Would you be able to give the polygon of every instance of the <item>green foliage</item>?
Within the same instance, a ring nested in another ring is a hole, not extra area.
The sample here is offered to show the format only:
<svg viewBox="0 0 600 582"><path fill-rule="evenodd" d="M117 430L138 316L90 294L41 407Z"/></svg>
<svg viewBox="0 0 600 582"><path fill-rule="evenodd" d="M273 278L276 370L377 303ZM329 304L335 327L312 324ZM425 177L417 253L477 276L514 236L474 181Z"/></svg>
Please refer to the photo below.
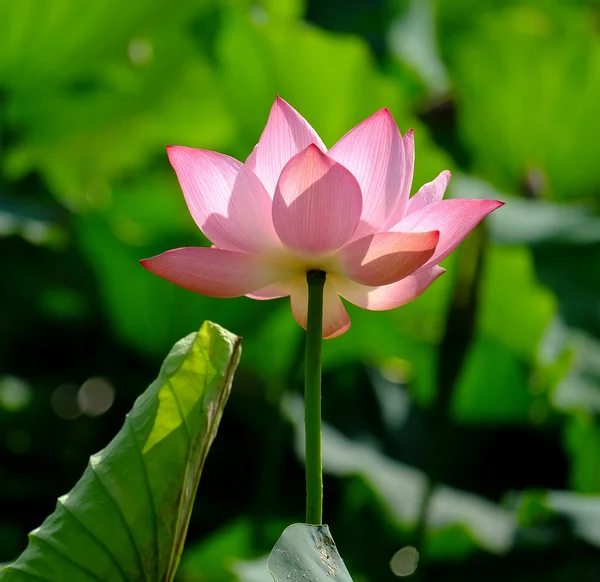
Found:
<svg viewBox="0 0 600 582"><path fill-rule="evenodd" d="M190 518L190 541L179 576L184 582L268 581L267 556L285 525L302 520L304 496L298 406L291 403L301 386L303 334L290 314L289 301L216 300L193 295L147 273L137 261L177 246L208 244L190 217L164 150L165 143L219 150L244 160L257 140L277 92L304 114L328 145L379 107L389 107L402 131L415 127L416 163L413 191L447 167L453 171L450 196L502 198L508 203L443 263L448 271L424 295L402 309L374 314L349 305L352 329L324 346L325 515L355 581L392 579L389 561L402 546L417 545L421 557L416 576L462 581L581 580L598 569L597 534L591 522L598 509L600 489L600 216L599 116L600 59L599 8L592 0L410 0L384 2L327 0L184 0L175 3L93 0L84 9L74 0L0 2L0 249L3 283L0 287L0 501L0 561L12 561L26 546L26 532L41 522L54 499L79 477L89 456L117 432L141 385L176 339L208 318L244 337L245 354L211 466L202 479L203 499ZM114 388L114 404L94 419L77 402L86 379L101 376ZM54 402L66 385L74 417L60 417ZM426 520L420 506L434 480Z"/></svg>
<svg viewBox="0 0 600 582"><path fill-rule="evenodd" d="M136 402L122 429L106 448L92 456L83 477L68 494L59 498L56 511L29 535L29 547L15 562L0 571L0 580L15 581L37 578L49 581L120 580L173 581L182 552L197 487L207 454L214 438L230 391L234 372L240 356L240 339L214 324L206 322L200 330L177 343L164 361L158 378Z"/></svg>
<svg viewBox="0 0 600 582"><path fill-rule="evenodd" d="M230 524L227 524L185 554L179 569L179 577L184 580L193 580L200 574L203 579L218 582L231 582L236 579L233 570L237 564L243 560L248 560L253 557L252 546L252 538L253 532L252 525L248 519L242 519Z"/></svg>
<svg viewBox="0 0 600 582"><path fill-rule="evenodd" d="M456 29L448 28L452 35L447 44L450 65L461 94L459 120L464 138L473 153L476 165L503 188L516 189L526 180L531 172L540 172L547 184L542 186L543 192L557 199L589 198L600 179L600 175L595 153L600 145L600 124L595 113L600 73L600 41L587 11L576 4L557 1L545 2L473 3L468 0L454 3L440 3L441 27L446 24L451 12L469 15ZM463 34L457 34L460 25Z"/></svg>

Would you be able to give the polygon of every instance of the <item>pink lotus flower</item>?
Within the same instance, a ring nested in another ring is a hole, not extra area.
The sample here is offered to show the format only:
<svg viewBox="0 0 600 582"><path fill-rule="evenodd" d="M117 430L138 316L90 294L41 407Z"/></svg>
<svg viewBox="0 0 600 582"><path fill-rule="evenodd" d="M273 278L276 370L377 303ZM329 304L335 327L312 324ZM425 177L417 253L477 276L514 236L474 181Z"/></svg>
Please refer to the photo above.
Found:
<svg viewBox="0 0 600 582"><path fill-rule="evenodd" d="M141 262L146 269L184 288L207 296L229 298L245 295L255 299L269 299L290 296L293 314L300 325L307 327L307 270L325 270L323 338L335 337L350 329L350 320L340 297L369 310L390 310L415 299L446 270L438 266L485 216L503 204L496 200L442 199L451 174L446 170L409 199L414 167L414 144L412 130L402 137L388 109L380 110L347 133L329 150L302 116L281 98L276 99L258 144L244 164L231 157L210 151L179 146L168 147L169 159L176 172L189 209L198 227L213 243L213 248L189 247L175 249Z"/></svg>

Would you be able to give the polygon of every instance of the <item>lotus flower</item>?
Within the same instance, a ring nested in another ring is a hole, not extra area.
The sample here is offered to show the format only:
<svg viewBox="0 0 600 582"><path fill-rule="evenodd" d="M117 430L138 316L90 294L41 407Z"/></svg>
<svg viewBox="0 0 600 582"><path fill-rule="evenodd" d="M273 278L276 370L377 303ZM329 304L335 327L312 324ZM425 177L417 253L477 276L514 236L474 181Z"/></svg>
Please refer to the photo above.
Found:
<svg viewBox="0 0 600 582"><path fill-rule="evenodd" d="M178 178L191 216L214 246L177 248L141 262L144 267L167 280L202 295L225 298L243 296L263 300L290 296L293 315L300 325L306 328L308 293L306 272L314 269L326 272L323 313L323 338L336 337L349 329L351 323L340 296L354 304L373 311L398 308L416 298L446 270L438 266L485 216L503 204L496 200L442 199L451 174L446 170L409 198L414 167L414 143L412 130L402 137L390 112L384 108L356 126L328 150L308 122L285 101L277 97L260 140L245 163L216 152L180 146L168 147L168 156Z"/></svg>

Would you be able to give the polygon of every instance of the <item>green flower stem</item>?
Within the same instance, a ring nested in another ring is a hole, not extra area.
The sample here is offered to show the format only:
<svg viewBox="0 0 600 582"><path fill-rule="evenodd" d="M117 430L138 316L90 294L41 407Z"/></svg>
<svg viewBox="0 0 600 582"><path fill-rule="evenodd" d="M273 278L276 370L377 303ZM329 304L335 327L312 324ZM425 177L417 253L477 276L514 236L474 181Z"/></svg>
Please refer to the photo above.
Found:
<svg viewBox="0 0 600 582"><path fill-rule="evenodd" d="M321 415L321 357L323 306L323 294L326 275L324 271L314 270L307 272L308 294L308 310L307 319L305 363L305 428L306 464L306 524L322 525L323 486L322 479L322 438Z"/></svg>

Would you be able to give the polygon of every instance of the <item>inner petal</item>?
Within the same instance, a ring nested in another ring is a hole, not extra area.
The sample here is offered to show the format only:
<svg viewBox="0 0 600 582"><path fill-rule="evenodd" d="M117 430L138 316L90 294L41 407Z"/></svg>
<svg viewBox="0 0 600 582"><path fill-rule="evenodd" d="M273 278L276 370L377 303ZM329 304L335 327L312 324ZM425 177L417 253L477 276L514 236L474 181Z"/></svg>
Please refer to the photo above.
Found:
<svg viewBox="0 0 600 582"><path fill-rule="evenodd" d="M362 197L360 188L354 176L340 164L331 159L312 144L291 159L282 171L276 190L273 202L273 222L276 232L283 243L295 251L308 255L320 255L337 250L349 240L358 225L362 208Z"/></svg>

